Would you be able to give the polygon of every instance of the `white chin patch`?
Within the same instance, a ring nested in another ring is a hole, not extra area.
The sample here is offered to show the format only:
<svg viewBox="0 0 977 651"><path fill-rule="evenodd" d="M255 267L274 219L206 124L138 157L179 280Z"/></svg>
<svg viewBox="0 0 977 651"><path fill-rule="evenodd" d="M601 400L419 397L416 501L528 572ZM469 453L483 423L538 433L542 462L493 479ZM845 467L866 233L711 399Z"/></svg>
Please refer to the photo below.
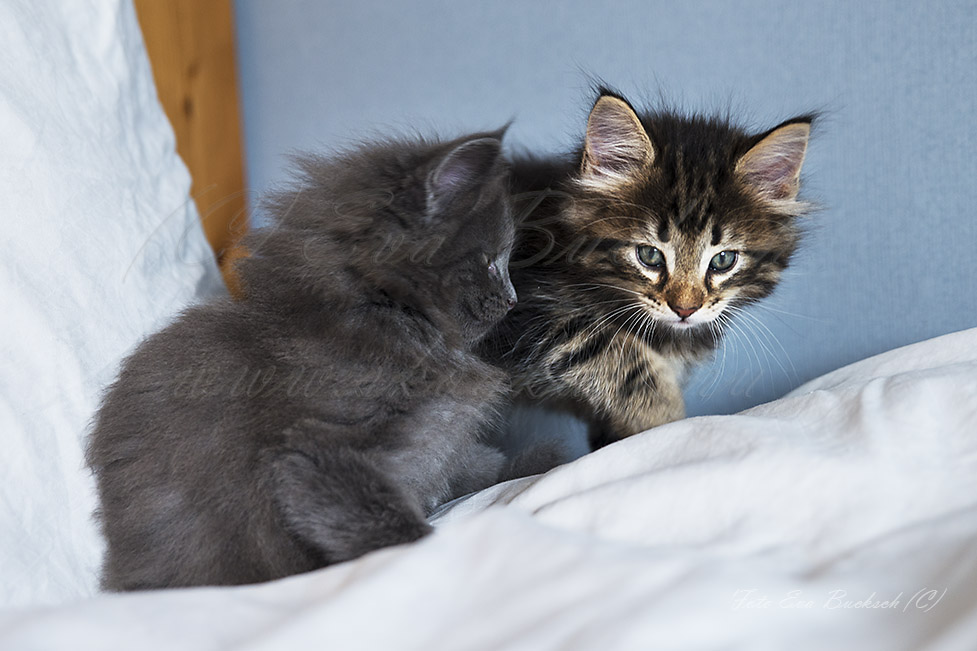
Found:
<svg viewBox="0 0 977 651"><path fill-rule="evenodd" d="M669 321L668 325L672 328L678 331L687 331L697 327L703 325L704 321L692 320L681 320L676 318Z"/></svg>
<svg viewBox="0 0 977 651"><path fill-rule="evenodd" d="M694 327L699 324L692 321L675 319L670 322L670 325L674 328L681 330L688 329Z"/></svg>
<svg viewBox="0 0 977 651"><path fill-rule="evenodd" d="M698 327L707 325L715 320L716 316L699 316L697 313L685 320L683 320L674 315L669 319L667 321L669 326L677 330L683 331Z"/></svg>

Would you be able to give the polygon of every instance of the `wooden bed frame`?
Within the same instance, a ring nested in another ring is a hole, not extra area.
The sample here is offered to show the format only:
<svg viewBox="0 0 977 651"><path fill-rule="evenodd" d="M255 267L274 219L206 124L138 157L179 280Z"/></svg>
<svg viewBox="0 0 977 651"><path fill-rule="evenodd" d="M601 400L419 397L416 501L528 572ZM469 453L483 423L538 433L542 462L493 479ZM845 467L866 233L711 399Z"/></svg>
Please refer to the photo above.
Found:
<svg viewBox="0 0 977 651"><path fill-rule="evenodd" d="M192 179L191 196L195 200L207 238L213 249L230 290L235 294L240 290L233 271L233 261L247 253L236 244L248 228L248 202L246 193L236 65L232 0L135 0L135 6L151 63L159 98L175 132L178 152L189 169Z"/></svg>

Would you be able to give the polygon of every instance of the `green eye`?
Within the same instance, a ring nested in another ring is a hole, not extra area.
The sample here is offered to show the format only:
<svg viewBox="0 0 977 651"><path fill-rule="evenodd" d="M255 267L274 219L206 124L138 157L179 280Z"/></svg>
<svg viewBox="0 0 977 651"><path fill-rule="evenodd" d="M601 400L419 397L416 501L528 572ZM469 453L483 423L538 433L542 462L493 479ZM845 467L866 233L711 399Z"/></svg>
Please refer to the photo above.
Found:
<svg viewBox="0 0 977 651"><path fill-rule="evenodd" d="M723 251L712 257L709 266L710 270L721 272L729 270L734 265L737 260L738 256L737 252L733 251Z"/></svg>
<svg viewBox="0 0 977 651"><path fill-rule="evenodd" d="M636 247L636 254L640 262L644 265L650 268L659 268L665 266L665 259L664 255L658 248L647 245L640 245Z"/></svg>

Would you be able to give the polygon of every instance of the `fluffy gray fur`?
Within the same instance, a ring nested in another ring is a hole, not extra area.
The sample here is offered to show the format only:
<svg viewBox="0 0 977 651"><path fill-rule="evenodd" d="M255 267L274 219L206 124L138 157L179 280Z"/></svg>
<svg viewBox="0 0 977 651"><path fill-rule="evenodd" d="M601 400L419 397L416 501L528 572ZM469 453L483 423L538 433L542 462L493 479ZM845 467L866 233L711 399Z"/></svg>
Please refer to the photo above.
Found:
<svg viewBox="0 0 977 651"><path fill-rule="evenodd" d="M500 133L475 135L445 143L396 141L373 144L334 158L300 157L297 184L268 201L273 226L255 233L244 243L252 254L238 266L246 296L240 301L220 300L187 310L172 325L145 341L125 363L96 417L87 456L101 496L100 520L108 543L102 586L111 590L256 582L310 570L356 557L376 548L413 541L430 532L425 516L443 502L508 477L546 469L551 463L539 456L509 462L481 438L508 390L505 374L475 357L471 349L516 301L506 268L514 235L505 167L500 158Z"/></svg>

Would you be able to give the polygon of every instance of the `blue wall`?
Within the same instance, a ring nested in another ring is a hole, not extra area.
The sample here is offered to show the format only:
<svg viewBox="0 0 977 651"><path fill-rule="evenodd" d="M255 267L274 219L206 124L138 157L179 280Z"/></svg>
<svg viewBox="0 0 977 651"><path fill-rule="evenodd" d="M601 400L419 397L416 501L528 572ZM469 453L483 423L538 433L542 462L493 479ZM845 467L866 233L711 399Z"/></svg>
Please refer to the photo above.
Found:
<svg viewBox="0 0 977 651"><path fill-rule="evenodd" d="M775 295L740 325L714 363L697 374L686 393L691 414L732 412L776 397L803 381L850 362L901 345L977 325L977 3L972 1L894 2L835 0L820 2L682 2L632 0L614 3L505 1L492 3L277 0L236 0L238 42L249 182L259 193L285 178L286 151L342 144L371 133L413 129L446 134L493 127L515 117L509 141L544 151L563 150L580 137L590 100L587 73L599 76L639 103L662 92L671 102L695 109L733 109L748 124L761 129L810 109L827 109L804 166L806 194L824 206L810 221L805 246Z"/></svg>

